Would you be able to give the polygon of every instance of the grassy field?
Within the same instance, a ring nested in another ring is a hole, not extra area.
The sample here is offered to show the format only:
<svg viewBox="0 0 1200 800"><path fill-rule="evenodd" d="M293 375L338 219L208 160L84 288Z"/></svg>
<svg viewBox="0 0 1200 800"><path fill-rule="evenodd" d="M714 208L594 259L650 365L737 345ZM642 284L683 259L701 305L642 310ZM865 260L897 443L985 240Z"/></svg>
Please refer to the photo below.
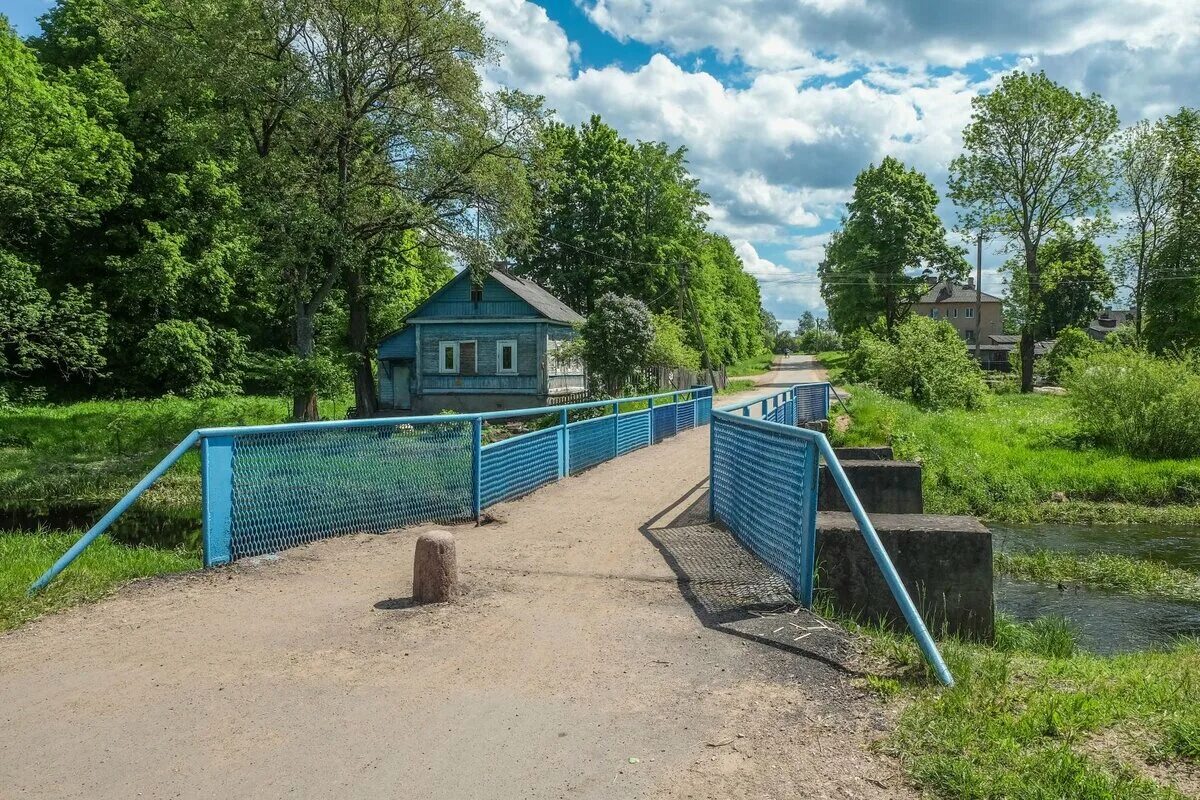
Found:
<svg viewBox="0 0 1200 800"><path fill-rule="evenodd" d="M717 392L717 396L724 396L749 391L755 388L756 384L753 380L747 379L729 379L725 388Z"/></svg>
<svg viewBox="0 0 1200 800"><path fill-rule="evenodd" d="M1187 780L1195 780L1200 763L1200 643L1183 641L1171 650L1103 658L1075 651L1069 627L1060 620L1044 619L1027 626L1001 620L994 648L946 641L941 648L957 683L951 690L934 686L912 639L878 631L870 631L870 650L884 666L868 678L868 684L903 707L897 729L883 747L900 759L909 777L926 793L940 798L1183 798Z"/></svg>
<svg viewBox="0 0 1200 800"><path fill-rule="evenodd" d="M81 535L81 530L61 532L0 533L0 631L13 628L42 614L82 602L99 599L120 585L136 578L199 569L200 557L194 552L123 546L102 535L72 565L45 590L32 597L25 595L29 585L57 560Z"/></svg>
<svg viewBox="0 0 1200 800"><path fill-rule="evenodd" d="M776 357L772 352L766 351L734 363L727 367L727 377L743 377L763 374L769 371Z"/></svg>
<svg viewBox="0 0 1200 800"><path fill-rule="evenodd" d="M925 503L929 513L970 514L996 521L1129 522L1200 522L1200 460L1140 459L1080 443L1074 433L1065 398L1041 394L992 396L984 409L973 411L922 412L911 404L887 397L866 387L855 386L851 406L853 424L832 436L838 445L892 444L898 458L922 461ZM1066 496L1066 502L1054 502L1056 492Z"/></svg>

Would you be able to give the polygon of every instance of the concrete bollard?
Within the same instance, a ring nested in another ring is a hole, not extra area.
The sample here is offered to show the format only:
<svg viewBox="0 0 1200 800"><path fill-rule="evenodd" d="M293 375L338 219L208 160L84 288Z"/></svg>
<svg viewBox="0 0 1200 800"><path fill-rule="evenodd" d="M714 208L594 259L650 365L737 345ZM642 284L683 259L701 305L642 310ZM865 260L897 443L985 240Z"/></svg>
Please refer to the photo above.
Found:
<svg viewBox="0 0 1200 800"><path fill-rule="evenodd" d="M453 536L449 531L435 530L420 535L417 540L414 559L412 596L415 603L432 603L449 601L457 594L458 584L455 544Z"/></svg>

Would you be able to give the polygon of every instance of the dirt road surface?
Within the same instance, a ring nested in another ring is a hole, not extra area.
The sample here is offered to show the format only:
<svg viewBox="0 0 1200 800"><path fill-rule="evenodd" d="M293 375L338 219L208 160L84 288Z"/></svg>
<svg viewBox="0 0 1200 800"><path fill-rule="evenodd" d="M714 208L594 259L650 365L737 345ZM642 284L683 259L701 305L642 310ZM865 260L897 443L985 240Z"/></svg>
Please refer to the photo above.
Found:
<svg viewBox="0 0 1200 800"><path fill-rule="evenodd" d="M889 722L855 683L853 645L806 613L761 616L746 609L782 606L777 579L702 520L709 434L701 428L493 509L495 523L454 527L467 595L451 605L412 607L408 603L415 531L343 537L212 572L140 582L99 603L42 619L0 639L0 798L416 798L428 800L483 798L889 798L909 796L891 762L867 749ZM812 378L811 364L798 357L762 382L768 386Z"/></svg>

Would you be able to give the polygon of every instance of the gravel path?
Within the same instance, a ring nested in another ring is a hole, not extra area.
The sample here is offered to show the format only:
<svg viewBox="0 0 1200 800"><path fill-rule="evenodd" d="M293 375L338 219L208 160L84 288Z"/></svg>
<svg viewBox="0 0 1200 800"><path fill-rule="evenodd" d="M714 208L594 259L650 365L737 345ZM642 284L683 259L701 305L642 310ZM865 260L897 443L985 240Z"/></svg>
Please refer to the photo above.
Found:
<svg viewBox="0 0 1200 800"><path fill-rule="evenodd" d="M763 616L747 609L779 604L777 579L702 521L708 433L698 429L493 509L495 523L454 528L467 595L452 605L408 607L414 531L338 538L218 571L135 583L105 601L42 619L0 639L0 797L9 798L444 798L888 798L908 796L893 763L865 749L889 720L853 682L853 643L804 613ZM783 385L813 376L801 357L762 382ZM817 628L801 640L791 634L805 627Z"/></svg>

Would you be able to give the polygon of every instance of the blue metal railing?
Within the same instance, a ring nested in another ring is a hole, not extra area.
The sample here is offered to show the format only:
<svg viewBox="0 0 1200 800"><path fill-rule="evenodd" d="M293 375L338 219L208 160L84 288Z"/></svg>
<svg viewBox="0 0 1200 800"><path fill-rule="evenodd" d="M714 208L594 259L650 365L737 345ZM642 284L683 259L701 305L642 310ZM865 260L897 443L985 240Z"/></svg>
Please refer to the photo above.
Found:
<svg viewBox="0 0 1200 800"><path fill-rule="evenodd" d="M797 426L804 422L828 418L828 383L800 384L784 392L712 411L710 478L710 517L726 525L745 546L789 581L802 605L811 609L815 563L818 462L822 456L923 654L943 684L953 686L953 678L824 434Z"/></svg>
<svg viewBox="0 0 1200 800"><path fill-rule="evenodd" d="M699 387L689 390L558 406L493 412L199 429L187 436L29 588L31 592L42 589L133 504L141 494L197 443L201 449L202 539L205 567L349 532L378 532L424 522L478 519L483 509L710 421L713 388ZM556 416L558 424L484 445L484 423L544 416ZM601 416L571 419L599 411Z"/></svg>

